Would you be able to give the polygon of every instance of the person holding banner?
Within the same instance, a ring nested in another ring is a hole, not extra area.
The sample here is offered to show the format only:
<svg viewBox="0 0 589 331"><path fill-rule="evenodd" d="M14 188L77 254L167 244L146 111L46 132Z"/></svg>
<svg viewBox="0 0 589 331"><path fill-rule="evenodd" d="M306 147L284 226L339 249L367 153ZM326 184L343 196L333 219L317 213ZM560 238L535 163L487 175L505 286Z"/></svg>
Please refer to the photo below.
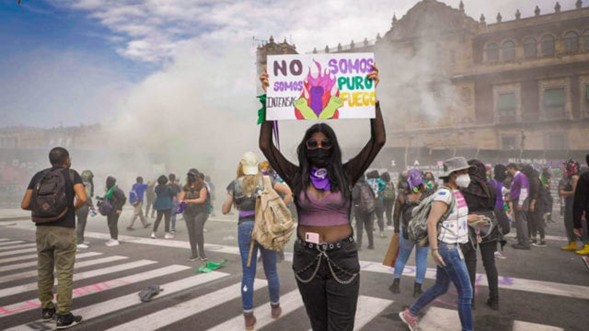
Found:
<svg viewBox="0 0 589 331"><path fill-rule="evenodd" d="M335 330L340 331L353 330L359 290L359 270L358 247L354 241L350 215L351 207L351 187L363 175L385 143L386 135L379 102L376 102L375 117L370 120L371 130L371 137L359 154L342 165L342 153L335 132L328 124L320 123L312 125L305 133L297 149L298 165L291 163L274 144L272 138L272 122L262 121L259 142L260 148L273 168L292 189L299 220L297 232L298 237L294 244L293 268L299 289L313 330ZM379 82L378 69L373 65L371 71L366 77L376 84ZM269 84L268 75L265 71L260 77L264 92Z"/></svg>

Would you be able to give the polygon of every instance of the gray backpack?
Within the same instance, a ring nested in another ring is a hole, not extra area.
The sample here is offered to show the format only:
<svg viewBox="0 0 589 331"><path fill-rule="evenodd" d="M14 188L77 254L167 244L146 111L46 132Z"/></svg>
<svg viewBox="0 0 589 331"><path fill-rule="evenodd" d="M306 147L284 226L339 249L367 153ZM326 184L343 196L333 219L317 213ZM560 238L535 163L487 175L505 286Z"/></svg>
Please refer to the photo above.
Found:
<svg viewBox="0 0 589 331"><path fill-rule="evenodd" d="M427 227L427 221L435 196L438 194L439 190L421 201L417 206L413 208L407 231L408 231L409 239L415 242L422 247L429 246ZM438 233L441 222L447 219L447 218L455 207L456 201L451 189L443 186L440 190L443 189L449 190L452 198L451 202L448 209L443 215L438 222Z"/></svg>

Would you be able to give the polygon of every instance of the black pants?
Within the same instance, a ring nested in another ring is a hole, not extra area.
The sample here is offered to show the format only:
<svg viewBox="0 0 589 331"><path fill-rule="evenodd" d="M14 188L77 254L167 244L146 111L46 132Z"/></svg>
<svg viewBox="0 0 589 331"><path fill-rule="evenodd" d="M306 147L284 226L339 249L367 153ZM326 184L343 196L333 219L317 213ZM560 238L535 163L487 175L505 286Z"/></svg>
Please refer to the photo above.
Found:
<svg viewBox="0 0 589 331"><path fill-rule="evenodd" d="M84 236L85 228L87 223L87 219L89 214L89 206L87 205L83 205L83 206L77 209L76 212L77 221L76 228L77 240L77 244L83 244L84 240Z"/></svg>
<svg viewBox="0 0 589 331"><path fill-rule="evenodd" d="M376 218L379 229L380 232L384 231L384 209L383 200L379 198L375 198L375 209L374 214Z"/></svg>
<svg viewBox="0 0 589 331"><path fill-rule="evenodd" d="M396 200L390 199L384 199L383 202L383 204L387 221L386 220L386 225L389 226L393 225L392 224L392 220L394 201Z"/></svg>
<svg viewBox="0 0 589 331"><path fill-rule="evenodd" d="M309 248L308 244L297 240L294 246L293 266L299 290L303 300L313 331L353 331L359 290L360 269L356 243L349 240L342 241L339 248L323 250L323 254L317 247Z"/></svg>
<svg viewBox="0 0 589 331"><path fill-rule="evenodd" d="M483 261L483 265L485 270L489 287L489 297L493 302L498 302L499 298L498 291L498 274L495 262L495 258L494 254L497 249L497 241L492 241L488 242L484 242L478 245L478 250L479 250ZM473 301L474 299L474 293L476 276L477 252L476 254L477 249L473 248L470 242L462 246L466 264L473 291Z"/></svg>
<svg viewBox="0 0 589 331"><path fill-rule="evenodd" d="M541 240L545 240L545 224L543 216L544 214L544 206L541 205L541 203L537 203L533 211L528 211L528 226L531 239L532 238L536 238L537 234L539 234Z"/></svg>
<svg viewBox="0 0 589 331"><path fill-rule="evenodd" d="M191 257L204 259L206 256L204 249L204 225L208 217L208 213L205 211L195 214L190 214L184 213L184 220L185 220L189 238L189 242L191 247Z"/></svg>
<svg viewBox="0 0 589 331"><path fill-rule="evenodd" d="M107 214L107 219L109 231L110 233L111 239L118 240L118 222L120 215L120 214L115 211L114 212L108 215Z"/></svg>
<svg viewBox="0 0 589 331"><path fill-rule="evenodd" d="M362 246L363 229L365 229L367 234L369 247L374 247L374 235L373 231L374 221L373 213L363 213L357 210L355 211L356 227L356 239L357 245L360 249Z"/></svg>
<svg viewBox="0 0 589 331"><path fill-rule="evenodd" d="M171 215L171 209L167 209L169 210L156 210L157 214L156 219L154 223L153 230L153 232L157 232L157 230L161 221L162 217L164 217L165 223L165 233L169 232Z"/></svg>

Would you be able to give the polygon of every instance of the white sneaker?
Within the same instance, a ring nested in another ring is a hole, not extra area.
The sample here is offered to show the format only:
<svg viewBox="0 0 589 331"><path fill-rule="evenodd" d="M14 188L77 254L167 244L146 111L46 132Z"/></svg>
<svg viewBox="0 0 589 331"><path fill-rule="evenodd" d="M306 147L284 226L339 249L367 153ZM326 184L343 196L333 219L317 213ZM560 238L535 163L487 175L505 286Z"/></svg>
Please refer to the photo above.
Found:
<svg viewBox="0 0 589 331"><path fill-rule="evenodd" d="M390 226L387 226L387 230L392 230L390 231L394 230L394 227L392 225L388 225Z"/></svg>
<svg viewBox="0 0 589 331"><path fill-rule="evenodd" d="M173 239L174 237L174 235L168 232L166 232L164 238L167 239Z"/></svg>
<svg viewBox="0 0 589 331"><path fill-rule="evenodd" d="M104 244L109 247L114 246L116 246L120 244L118 240L111 239Z"/></svg>
<svg viewBox="0 0 589 331"><path fill-rule="evenodd" d="M156 239L157 238L155 232L152 232L150 236L152 239Z"/></svg>
<svg viewBox="0 0 589 331"><path fill-rule="evenodd" d="M78 243L77 248L84 249L90 248L89 247L89 246L85 244L79 244Z"/></svg>
<svg viewBox="0 0 589 331"><path fill-rule="evenodd" d="M496 257L494 258L501 259L507 259L507 257L503 255L500 251L495 251L494 256Z"/></svg>

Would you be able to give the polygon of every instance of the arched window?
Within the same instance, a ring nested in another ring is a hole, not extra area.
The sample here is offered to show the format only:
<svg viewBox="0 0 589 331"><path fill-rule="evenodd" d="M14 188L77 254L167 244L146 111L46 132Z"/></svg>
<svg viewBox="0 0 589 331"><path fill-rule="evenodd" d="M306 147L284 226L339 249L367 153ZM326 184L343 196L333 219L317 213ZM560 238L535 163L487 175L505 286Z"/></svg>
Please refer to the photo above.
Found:
<svg viewBox="0 0 589 331"><path fill-rule="evenodd" d="M515 44L513 41L509 40L503 43L502 48L502 55L501 53L502 60L507 61L514 60L515 58Z"/></svg>
<svg viewBox="0 0 589 331"><path fill-rule="evenodd" d="M564 38L564 47L566 52L574 52L578 51L579 47L579 36L576 32L572 31L570 31L565 33Z"/></svg>
<svg viewBox="0 0 589 331"><path fill-rule="evenodd" d="M523 44L524 46L524 57L527 58L535 58L537 55L537 43L535 38L531 37L526 39L525 39Z"/></svg>
<svg viewBox="0 0 589 331"><path fill-rule="evenodd" d="M492 43L488 44L485 50L486 56L487 61L497 61L499 58L499 48L497 44L495 43Z"/></svg>
<svg viewBox="0 0 589 331"><path fill-rule="evenodd" d="M584 46L585 50L589 50L589 30L586 30L584 33Z"/></svg>
<svg viewBox="0 0 589 331"><path fill-rule="evenodd" d="M541 42L541 47L542 55L545 56L554 56L555 54L555 38L551 35L546 35L542 37Z"/></svg>

